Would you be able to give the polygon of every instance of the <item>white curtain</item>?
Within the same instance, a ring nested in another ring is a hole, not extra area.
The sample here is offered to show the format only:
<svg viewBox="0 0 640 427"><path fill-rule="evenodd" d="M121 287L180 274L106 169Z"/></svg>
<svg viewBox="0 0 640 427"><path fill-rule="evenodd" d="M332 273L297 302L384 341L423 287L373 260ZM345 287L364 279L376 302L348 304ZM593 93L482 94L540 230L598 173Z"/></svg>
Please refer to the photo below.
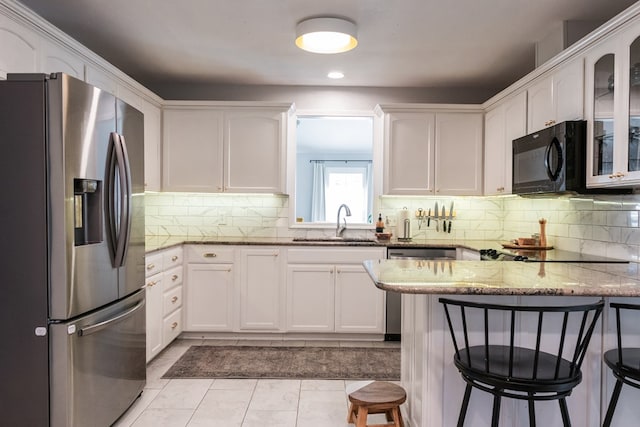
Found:
<svg viewBox="0 0 640 427"><path fill-rule="evenodd" d="M314 161L313 164L312 198L311 205L311 222L325 222L325 166L323 162Z"/></svg>
<svg viewBox="0 0 640 427"><path fill-rule="evenodd" d="M368 217L367 220L368 223L374 223L373 212L373 176L372 163L368 162L366 166L366 173L364 179L364 187L363 189L366 196Z"/></svg>

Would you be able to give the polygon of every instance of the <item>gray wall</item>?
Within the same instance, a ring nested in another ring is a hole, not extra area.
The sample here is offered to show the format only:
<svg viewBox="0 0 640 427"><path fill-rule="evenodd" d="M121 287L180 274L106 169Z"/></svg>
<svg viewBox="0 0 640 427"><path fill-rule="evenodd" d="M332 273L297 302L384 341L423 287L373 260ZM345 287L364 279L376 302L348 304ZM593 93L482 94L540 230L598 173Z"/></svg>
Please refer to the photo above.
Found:
<svg viewBox="0 0 640 427"><path fill-rule="evenodd" d="M298 110L311 109L317 109L337 111L342 110L371 110L380 103L482 103L498 92L501 88L488 89L450 88L414 88L348 87L335 86L330 87L290 86L248 86L189 84L156 83L150 86L163 98L167 100L197 100L294 102Z"/></svg>

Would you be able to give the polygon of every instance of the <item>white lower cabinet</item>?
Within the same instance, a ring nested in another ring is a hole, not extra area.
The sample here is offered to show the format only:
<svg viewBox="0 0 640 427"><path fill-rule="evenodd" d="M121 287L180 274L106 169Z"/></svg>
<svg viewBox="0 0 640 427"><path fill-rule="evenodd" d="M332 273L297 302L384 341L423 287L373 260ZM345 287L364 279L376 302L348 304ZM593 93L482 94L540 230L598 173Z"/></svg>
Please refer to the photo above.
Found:
<svg viewBox="0 0 640 427"><path fill-rule="evenodd" d="M282 331L284 323L283 318L284 287L282 277L283 268L281 250L276 247L267 247L264 248L240 249L240 267L239 272L240 278L239 282L240 288L240 321L239 328L243 330L264 331Z"/></svg>
<svg viewBox="0 0 640 427"><path fill-rule="evenodd" d="M182 290L183 286L182 247L156 252L146 257L146 278L145 282L146 302L146 334L147 346L146 353L148 361L156 356L182 332Z"/></svg>
<svg viewBox="0 0 640 427"><path fill-rule="evenodd" d="M381 259L386 257L384 248L297 248L288 250L287 283L287 331L355 333L384 333L384 313L385 293L375 286L362 266L362 261L369 259Z"/></svg>
<svg viewBox="0 0 640 427"><path fill-rule="evenodd" d="M288 264L287 269L287 330L305 332L333 332L334 328L335 274L335 267L330 264Z"/></svg>
<svg viewBox="0 0 640 427"><path fill-rule="evenodd" d="M386 248L307 247L222 245L185 245L186 267L184 317L184 332L282 333L326 333L383 334L385 293L375 287L362 265L363 260L386 258Z"/></svg>
<svg viewBox="0 0 640 427"><path fill-rule="evenodd" d="M234 329L233 317L235 312L234 283L234 267L235 257L233 248L205 245L187 245L186 250L186 257L187 266L185 291L185 331L200 332L228 332Z"/></svg>
<svg viewBox="0 0 640 427"><path fill-rule="evenodd" d="M147 362L154 357L162 350L162 324L163 302L162 281L163 273L159 273L146 278L145 292L146 296L146 354Z"/></svg>
<svg viewBox="0 0 640 427"><path fill-rule="evenodd" d="M376 287L362 265L348 265L342 264L336 266L335 285L335 331L349 333L384 333L384 311L385 293Z"/></svg>

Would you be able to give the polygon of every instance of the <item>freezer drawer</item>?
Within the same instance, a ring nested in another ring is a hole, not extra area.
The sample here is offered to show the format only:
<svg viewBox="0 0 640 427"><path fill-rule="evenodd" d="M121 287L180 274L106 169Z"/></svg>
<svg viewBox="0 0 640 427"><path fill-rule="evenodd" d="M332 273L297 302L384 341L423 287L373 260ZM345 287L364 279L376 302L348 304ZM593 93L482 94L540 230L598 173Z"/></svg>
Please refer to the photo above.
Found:
<svg viewBox="0 0 640 427"><path fill-rule="evenodd" d="M51 339L51 427L66 426L107 426L113 424L125 411L141 393L146 380L145 295L144 291L140 291L124 299L90 314L65 323L53 324L50 329Z"/></svg>

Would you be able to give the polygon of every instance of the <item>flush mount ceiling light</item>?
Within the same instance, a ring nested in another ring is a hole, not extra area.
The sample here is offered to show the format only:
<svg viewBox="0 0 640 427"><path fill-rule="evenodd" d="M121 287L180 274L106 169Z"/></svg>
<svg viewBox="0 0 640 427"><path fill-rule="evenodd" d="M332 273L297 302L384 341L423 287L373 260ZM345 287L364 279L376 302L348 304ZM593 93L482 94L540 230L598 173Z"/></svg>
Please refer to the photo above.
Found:
<svg viewBox="0 0 640 427"><path fill-rule="evenodd" d="M296 38L295 42L298 47L304 50L315 53L330 54L346 52L356 47L358 43L356 36L356 25L349 21L338 18L321 17L304 20L298 23L296 30Z"/></svg>
<svg viewBox="0 0 640 427"><path fill-rule="evenodd" d="M340 79L344 78L344 73L343 73L339 71L330 71L327 76L328 78L333 79Z"/></svg>

